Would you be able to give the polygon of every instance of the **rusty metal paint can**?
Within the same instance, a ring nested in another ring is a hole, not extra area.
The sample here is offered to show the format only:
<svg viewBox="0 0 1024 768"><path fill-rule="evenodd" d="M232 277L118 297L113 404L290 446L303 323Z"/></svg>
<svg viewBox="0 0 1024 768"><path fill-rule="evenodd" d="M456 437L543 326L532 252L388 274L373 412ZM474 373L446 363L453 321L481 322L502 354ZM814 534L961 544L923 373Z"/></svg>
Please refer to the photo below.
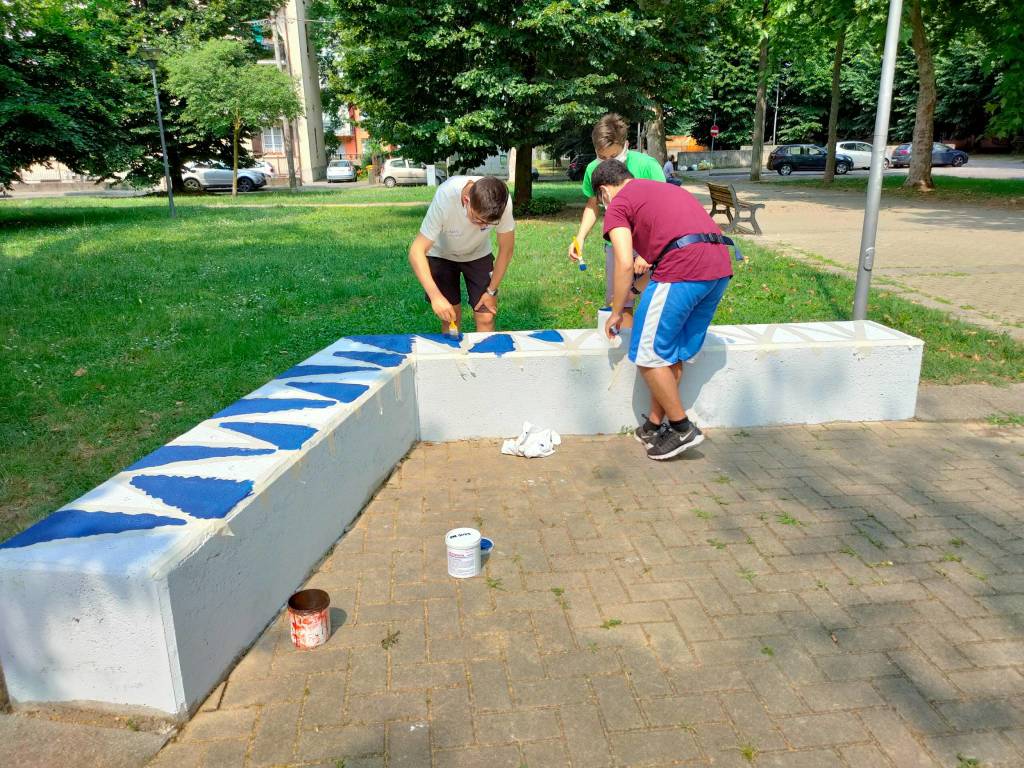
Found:
<svg viewBox="0 0 1024 768"><path fill-rule="evenodd" d="M306 589L295 593L288 599L288 611L290 620L291 638L294 646L301 650L313 649L325 643L330 635L330 599L328 593L320 589Z"/></svg>

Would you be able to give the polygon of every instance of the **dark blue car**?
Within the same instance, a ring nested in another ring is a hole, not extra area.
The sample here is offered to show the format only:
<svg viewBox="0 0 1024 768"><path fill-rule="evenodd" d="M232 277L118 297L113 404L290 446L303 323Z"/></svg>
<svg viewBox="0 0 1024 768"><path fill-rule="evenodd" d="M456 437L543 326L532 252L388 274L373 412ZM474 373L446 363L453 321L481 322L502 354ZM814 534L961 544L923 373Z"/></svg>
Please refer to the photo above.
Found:
<svg viewBox="0 0 1024 768"><path fill-rule="evenodd" d="M827 155L826 149L817 145L807 144L791 144L779 146L770 153L767 162L767 169L777 171L780 175L787 176L794 172L803 171L824 171ZM837 152L836 157L835 174L844 175L854 167L854 161L850 156Z"/></svg>
<svg viewBox="0 0 1024 768"><path fill-rule="evenodd" d="M932 166L947 166L960 167L969 161L968 155L964 152L936 142L932 146ZM910 163L912 144L906 143L896 147L891 156L891 167L908 167Z"/></svg>

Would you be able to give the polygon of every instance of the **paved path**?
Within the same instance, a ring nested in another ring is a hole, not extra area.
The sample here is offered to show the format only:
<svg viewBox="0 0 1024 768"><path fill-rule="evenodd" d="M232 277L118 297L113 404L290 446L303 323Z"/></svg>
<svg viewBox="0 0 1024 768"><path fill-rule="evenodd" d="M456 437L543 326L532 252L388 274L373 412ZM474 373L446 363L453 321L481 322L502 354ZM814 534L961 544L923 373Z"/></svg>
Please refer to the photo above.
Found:
<svg viewBox="0 0 1024 768"><path fill-rule="evenodd" d="M337 630L324 648L305 653L292 650L282 620L276 621L186 728L151 764L151 768L203 766L442 766L743 766L879 768L958 766L957 754L990 768L1024 765L1024 429L911 422L717 431L688 459L659 465L647 460L630 437L569 438L554 457L537 461L501 457L496 441L418 445L308 583L331 592ZM478 526L497 543L484 576L462 582L447 578L441 540L446 529L466 524Z"/></svg>
<svg viewBox="0 0 1024 768"><path fill-rule="evenodd" d="M875 276L878 287L895 287L914 299L1024 340L1024 218L1020 209L941 201L917 201L883 196L878 234ZM864 194L851 191L827 191L799 185L757 184L731 179L742 199L768 204L757 216L766 234L757 241L786 247L795 255L817 255L854 274L857 266L863 218ZM709 199L704 184L690 184L686 187L706 203Z"/></svg>

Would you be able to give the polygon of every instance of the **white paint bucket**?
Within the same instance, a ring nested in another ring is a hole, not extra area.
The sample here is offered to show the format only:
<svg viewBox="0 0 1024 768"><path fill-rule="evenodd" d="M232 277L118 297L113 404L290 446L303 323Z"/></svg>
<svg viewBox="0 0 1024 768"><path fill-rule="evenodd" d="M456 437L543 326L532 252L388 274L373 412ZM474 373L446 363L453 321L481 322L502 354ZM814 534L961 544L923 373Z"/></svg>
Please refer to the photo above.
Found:
<svg viewBox="0 0 1024 768"><path fill-rule="evenodd" d="M449 531L445 536L445 541L447 552L448 574L456 578L467 578L479 575L481 568L481 533L475 529L469 528L457 528Z"/></svg>

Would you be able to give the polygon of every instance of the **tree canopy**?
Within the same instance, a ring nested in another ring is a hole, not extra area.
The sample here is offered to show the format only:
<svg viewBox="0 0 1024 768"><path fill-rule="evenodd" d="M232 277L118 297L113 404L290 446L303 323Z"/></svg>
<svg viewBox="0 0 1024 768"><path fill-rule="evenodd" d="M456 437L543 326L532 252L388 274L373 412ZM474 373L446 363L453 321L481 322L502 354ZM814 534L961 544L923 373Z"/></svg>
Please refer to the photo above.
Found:
<svg viewBox="0 0 1024 768"><path fill-rule="evenodd" d="M181 113L181 121L201 136L207 134L230 136L233 150L233 194L237 193L238 141L249 131L258 130L286 118L293 118L300 112L301 106L295 91L295 85L287 75L276 68L255 63L241 43L231 40L210 40L198 48L186 50L166 62L169 90L184 103Z"/></svg>

